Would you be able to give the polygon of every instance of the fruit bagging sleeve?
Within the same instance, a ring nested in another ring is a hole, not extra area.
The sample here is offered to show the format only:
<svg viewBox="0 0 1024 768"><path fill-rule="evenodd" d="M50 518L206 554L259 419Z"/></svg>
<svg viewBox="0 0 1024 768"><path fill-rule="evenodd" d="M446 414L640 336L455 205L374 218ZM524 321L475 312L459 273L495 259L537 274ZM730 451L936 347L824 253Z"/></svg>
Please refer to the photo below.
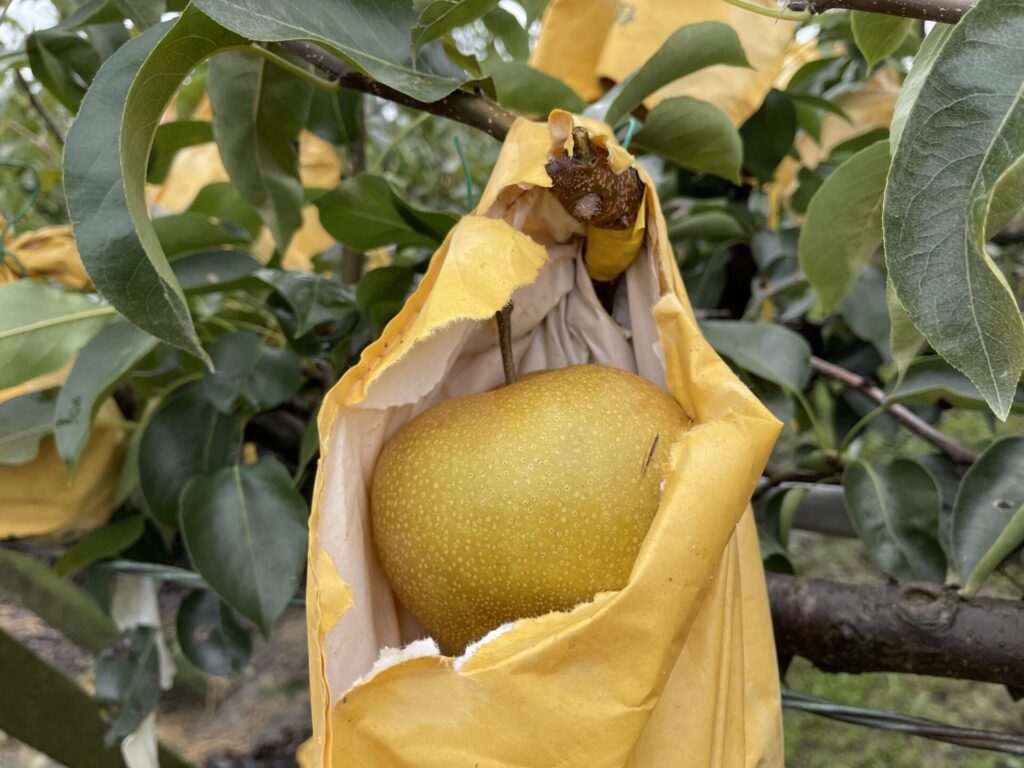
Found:
<svg viewBox="0 0 1024 768"><path fill-rule="evenodd" d="M310 524L307 605L314 736L303 752L307 764L325 767L435 768L715 768L782 765L782 742L778 676L764 578L749 500L781 425L720 360L700 334L677 268L653 184L605 126L557 111L545 122L517 121L510 131L478 207L454 226L405 306L330 392L320 413L321 456ZM597 594L573 609L515 621L473 643L461 656L446 657L397 601L373 549L369 497L375 462L388 439L422 411L449 398L488 391L505 381L493 315L512 300L512 353L520 374L594 362L640 375L672 396L693 424L672 446L658 509L623 589ZM610 238L572 217L554 195L546 164L573 147L573 127L582 124L617 172L634 171L645 184L642 211L631 231ZM588 247L606 267L619 259L623 270L610 312L596 293L585 259Z"/></svg>

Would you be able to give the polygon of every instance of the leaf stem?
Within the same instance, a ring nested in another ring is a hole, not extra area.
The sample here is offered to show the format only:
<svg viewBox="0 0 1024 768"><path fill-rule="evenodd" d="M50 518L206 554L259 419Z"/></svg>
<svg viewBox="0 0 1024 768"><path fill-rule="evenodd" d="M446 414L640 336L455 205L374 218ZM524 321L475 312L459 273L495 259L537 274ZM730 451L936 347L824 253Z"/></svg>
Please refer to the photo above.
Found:
<svg viewBox="0 0 1024 768"><path fill-rule="evenodd" d="M340 81L322 78L298 65L269 49L262 46L254 44L241 49L261 56L268 61L322 90L335 92L342 89Z"/></svg>
<svg viewBox="0 0 1024 768"><path fill-rule="evenodd" d="M781 7L776 10L771 9L747 0L723 0L727 3L734 6L753 13L783 21L795 21L799 22L808 21L812 18L812 12L791 10L787 7Z"/></svg>
<svg viewBox="0 0 1024 768"><path fill-rule="evenodd" d="M427 113L421 113L413 119L395 135L383 149L378 154L371 166L369 172L375 174L380 172L383 162L387 155L414 130L418 127L431 116Z"/></svg>

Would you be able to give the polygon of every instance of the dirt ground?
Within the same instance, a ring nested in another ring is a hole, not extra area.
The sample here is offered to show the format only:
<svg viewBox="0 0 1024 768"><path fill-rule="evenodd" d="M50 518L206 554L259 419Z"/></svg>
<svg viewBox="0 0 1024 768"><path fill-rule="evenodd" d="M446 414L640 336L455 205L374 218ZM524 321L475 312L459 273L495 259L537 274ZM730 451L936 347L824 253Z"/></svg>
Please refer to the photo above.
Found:
<svg viewBox="0 0 1024 768"><path fill-rule="evenodd" d="M306 642L304 616L301 607L291 607L279 621L269 639L256 641L250 667L236 678L209 678L206 692L193 685L178 685L164 696L158 712L158 734L162 743L198 766L213 768L289 768L296 765L293 754L310 733ZM93 658L27 611L0 603L0 626L70 677L89 689L93 673ZM0 765L4 768L52 768L59 764L0 733Z"/></svg>

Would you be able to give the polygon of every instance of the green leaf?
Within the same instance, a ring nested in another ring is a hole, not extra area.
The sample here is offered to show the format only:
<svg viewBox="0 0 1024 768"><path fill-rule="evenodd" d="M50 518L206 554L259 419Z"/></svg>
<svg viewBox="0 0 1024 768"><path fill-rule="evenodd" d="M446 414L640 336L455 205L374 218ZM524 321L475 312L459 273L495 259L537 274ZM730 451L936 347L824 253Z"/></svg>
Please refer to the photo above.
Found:
<svg viewBox="0 0 1024 768"><path fill-rule="evenodd" d="M147 176L147 183L159 184L164 182L177 152L184 148L214 141L212 124L208 121L196 120L178 120L158 125L148 163Z"/></svg>
<svg viewBox="0 0 1024 768"><path fill-rule="evenodd" d="M196 0L195 5L225 27L247 38L263 42L302 39L322 45L374 80L422 101L435 101L449 94L460 85L459 81L431 67L431 62L420 60L414 68L410 60L409 32L417 23L417 15L408 0L380 0L376 2L287 3L276 0Z"/></svg>
<svg viewBox="0 0 1024 768"><path fill-rule="evenodd" d="M723 210L703 210L686 215L677 221L673 222L668 225L669 238L674 242L687 239L700 239L716 242L730 241L746 238L748 233L732 214Z"/></svg>
<svg viewBox="0 0 1024 768"><path fill-rule="evenodd" d="M191 592L182 602L177 615L177 638L186 657L202 671L215 675L236 675L246 667L252 648L250 635L236 620L231 610L212 592L202 589Z"/></svg>
<svg viewBox="0 0 1024 768"><path fill-rule="evenodd" d="M1002 176L1024 155L1024 6L992 0L982 0L957 24L937 56L911 110L890 169L883 212L886 257L896 295L932 347L973 381L995 414L1005 420L1024 364L1024 324L1016 299L1001 272L985 251L986 223L994 188Z"/></svg>
<svg viewBox="0 0 1024 768"><path fill-rule="evenodd" d="M863 272L841 304L840 309L843 318L852 331L860 338L870 342L878 351L883 358L889 356L890 344L890 329L889 310L886 302L885 277L881 271L870 266Z"/></svg>
<svg viewBox="0 0 1024 768"><path fill-rule="evenodd" d="M0 286L0 361L0 390L58 369L67 364L77 351L114 316L114 308L99 303L93 297L53 287L39 281L23 279Z"/></svg>
<svg viewBox="0 0 1024 768"><path fill-rule="evenodd" d="M400 198L383 178L369 173L341 181L339 186L316 200L322 226L338 241L360 252L385 245L436 247L442 241L447 232L459 219L450 213L424 211L414 208Z"/></svg>
<svg viewBox="0 0 1024 768"><path fill-rule="evenodd" d="M276 407L296 393L301 384L301 363L297 355L289 349L273 348L263 344L259 336L249 331L238 331L221 336L210 350L215 370L206 374L200 390L222 413L229 414L239 407L258 412Z"/></svg>
<svg viewBox="0 0 1024 768"><path fill-rule="evenodd" d="M175 259L172 263L173 270L185 293L194 294L213 291L222 291L232 288L249 276L261 269L263 265L246 252L238 249L225 249L194 253Z"/></svg>
<svg viewBox="0 0 1024 768"><path fill-rule="evenodd" d="M97 701L103 704L107 717L106 743L112 746L137 729L144 717L154 710L159 699L161 690L158 645L159 629L151 626L138 626L124 632L120 640L97 657L95 691Z"/></svg>
<svg viewBox="0 0 1024 768"><path fill-rule="evenodd" d="M743 144L743 168L764 183L771 180L778 165L791 151L797 130L797 113L793 102L786 93L773 89L768 93L762 106L739 128Z"/></svg>
<svg viewBox="0 0 1024 768"><path fill-rule="evenodd" d="M148 90L146 98L153 98L144 109L137 105L127 107L132 81L169 26L160 24L125 44L103 64L68 135L65 151L64 178L68 209L82 261L97 289L130 321L168 343L205 358L191 321L185 299L160 248L149 221L144 190L148 148L166 100ZM112 138L124 135L135 149L129 161L126 156L122 175L121 143ZM142 78L150 85L163 82L148 75ZM168 100L179 78L166 93ZM125 130L122 134L121 118L125 116ZM173 29L183 26L180 20Z"/></svg>
<svg viewBox="0 0 1024 768"><path fill-rule="evenodd" d="M908 35L914 30L915 19L860 11L854 11L851 15L851 26L855 43L867 61L869 70L896 51Z"/></svg>
<svg viewBox="0 0 1024 768"><path fill-rule="evenodd" d="M965 594L974 594L986 579L1024 540L1024 448L1024 437L1014 436L994 441L965 474L954 506L952 537L956 569Z"/></svg>
<svg viewBox="0 0 1024 768"><path fill-rule="evenodd" d="M444 35L454 29L474 21L497 5L497 0L414 0L413 6L419 13L419 17L411 32L413 53L417 52L423 45Z"/></svg>
<svg viewBox="0 0 1024 768"><path fill-rule="evenodd" d="M894 155L899 143L907 120L928 75L931 71L937 57L954 29L952 25L936 24L930 33L926 36L914 58L913 66L904 81L898 94L893 117L890 128L890 153Z"/></svg>
<svg viewBox="0 0 1024 768"><path fill-rule="evenodd" d="M809 282L819 295L823 312L830 314L852 288L882 242L882 201L890 159L887 141L877 141L859 152L836 169L825 181L811 200L800 235L799 246L800 265Z"/></svg>
<svg viewBox="0 0 1024 768"><path fill-rule="evenodd" d="M56 30L75 30L87 26L123 23L124 15L112 0L86 0L77 6L73 12L51 29Z"/></svg>
<svg viewBox="0 0 1024 768"><path fill-rule="evenodd" d="M205 580L231 607L252 620L267 634L273 622L286 606L298 587L306 553L307 508L304 499L294 488L285 467L273 459L263 459L256 464L229 467L193 480L185 490L181 505L181 526L184 539L193 563Z"/></svg>
<svg viewBox="0 0 1024 768"><path fill-rule="evenodd" d="M0 403L0 465L22 465L34 461L38 455L41 440L53 431L53 424L55 401L52 392L36 392L9 399Z"/></svg>
<svg viewBox="0 0 1024 768"><path fill-rule="evenodd" d="M303 187L299 177L298 136L307 121L312 95L312 86L263 58L248 53L228 53L215 57L211 62L207 83L213 115L213 133L228 174L245 199L258 210L273 234L279 251L285 250L293 234L302 224Z"/></svg>
<svg viewBox="0 0 1024 768"><path fill-rule="evenodd" d="M51 29L29 34L24 43L33 75L61 104L72 112L77 111L82 99L100 67L101 61L100 54L90 41L72 32Z"/></svg>
<svg viewBox="0 0 1024 768"><path fill-rule="evenodd" d="M5 695L0 697L0 728L7 737L23 743L69 768L125 768L119 749L104 744L104 724L96 702L82 689L81 685L47 663L31 650L0 628L0 679L4 681ZM59 713L59 727L55 727L54 714ZM41 762L40 758L33 756L33 762Z"/></svg>
<svg viewBox="0 0 1024 768"><path fill-rule="evenodd" d="M317 89L313 94L307 125L308 129L331 144L347 144L360 137L361 133L359 112L362 104L362 94L349 90L330 92Z"/></svg>
<svg viewBox="0 0 1024 768"><path fill-rule="evenodd" d="M545 116L553 109L564 109L571 112L582 112L586 104L575 91L561 80L521 62L506 62L494 57L483 65L483 72L493 80L498 102L509 109L528 114L537 114Z"/></svg>
<svg viewBox="0 0 1024 768"><path fill-rule="evenodd" d="M905 374L911 363L919 353L924 342L923 338L897 297L892 287L891 280L886 276L886 301L888 309L890 322L890 355L900 375Z"/></svg>
<svg viewBox="0 0 1024 768"><path fill-rule="evenodd" d="M496 39L501 41L507 53L516 61L524 61L528 59L530 51L530 41L529 34L512 14L500 7L491 10L482 16L483 23Z"/></svg>
<svg viewBox="0 0 1024 768"><path fill-rule="evenodd" d="M49 625L57 629L74 643L91 653L98 653L117 639L118 631L114 623L86 591L59 576L41 559L0 546L0 596L5 604L21 606L35 614ZM5 657L0 652L0 661Z"/></svg>
<svg viewBox="0 0 1024 768"><path fill-rule="evenodd" d="M318 419L316 415L316 409L314 409L314 415L308 420L301 440L298 461L293 476L293 480L297 486L301 487L301 481L309 464L319 453L320 444L319 437Z"/></svg>
<svg viewBox="0 0 1024 768"><path fill-rule="evenodd" d="M378 268L367 272L361 279L357 285L355 299L356 306L360 313L368 315L377 305L401 303L405 298L411 285L414 275L413 270L406 267L392 266Z"/></svg>
<svg viewBox="0 0 1024 768"><path fill-rule="evenodd" d="M701 331L707 340L718 353L728 358L739 367L798 394L804 389L810 377L810 347L803 337L778 324L757 323L741 321L709 320L700 323Z"/></svg>
<svg viewBox="0 0 1024 768"><path fill-rule="evenodd" d="M844 496L849 517L877 568L900 581L922 580L943 583L946 571L946 560L937 538L941 500L939 490L934 479L920 464L908 459L899 459L889 464L872 464L856 459L847 464L843 477Z"/></svg>
<svg viewBox="0 0 1024 768"><path fill-rule="evenodd" d="M985 403L981 395L971 381L951 367L939 357L932 356L914 360L908 367L903 377L888 397L890 402L933 403L941 400L958 407L969 408L985 408ZM1018 411L1024 410L1024 386L1017 386L1011 410Z"/></svg>
<svg viewBox="0 0 1024 768"><path fill-rule="evenodd" d="M159 521L169 525L177 522L179 498L185 486L193 477L215 471L230 464L239 438L239 428L235 417L222 414L204 397L195 390L190 390L164 403L153 415L143 434L139 449L139 476L141 489L150 510Z"/></svg>
<svg viewBox="0 0 1024 768"><path fill-rule="evenodd" d="M632 75L627 79L618 96L612 103L604 119L610 125L615 125L640 105L650 95L662 87L682 77L709 66L721 64L743 67L750 67L736 32L726 24L709 21L681 27L671 34L662 46Z"/></svg>
<svg viewBox="0 0 1024 768"><path fill-rule="evenodd" d="M1011 222L1021 211L1024 206L1024 154L1022 154L1013 165L1007 168L995 184L993 191L985 226L986 238L990 238Z"/></svg>
<svg viewBox="0 0 1024 768"><path fill-rule="evenodd" d="M247 202L243 199L235 186L229 182L218 182L203 187L189 206L188 212L199 214L226 222L231 222L244 230L252 238L256 237L263 225L259 213ZM157 222L170 217L161 217Z"/></svg>
<svg viewBox="0 0 1024 768"><path fill-rule="evenodd" d="M728 116L716 107L704 101L683 96L664 100L648 114L643 126L633 137L632 147L652 152L684 168L700 173L709 173L738 183L743 154L742 139Z"/></svg>
<svg viewBox="0 0 1024 768"><path fill-rule="evenodd" d="M158 344L158 339L124 321L115 321L100 331L80 352L66 382L58 394L54 416L54 429L58 452L68 465L73 465L87 442L95 414L121 378Z"/></svg>
<svg viewBox="0 0 1024 768"><path fill-rule="evenodd" d="M141 515L135 515L94 530L83 536L66 550L53 566L59 576L64 578L102 560L108 559L122 552L141 538L145 525L145 518Z"/></svg>
<svg viewBox="0 0 1024 768"><path fill-rule="evenodd" d="M295 337L301 337L318 325L328 322L340 322L352 312L355 306L352 291L336 282L308 272L288 271L264 269L257 274L257 278L273 288L284 300L292 310L297 322Z"/></svg>
<svg viewBox="0 0 1024 768"><path fill-rule="evenodd" d="M139 29L147 29L159 23L162 15L166 10L166 0L113 0L116 7Z"/></svg>

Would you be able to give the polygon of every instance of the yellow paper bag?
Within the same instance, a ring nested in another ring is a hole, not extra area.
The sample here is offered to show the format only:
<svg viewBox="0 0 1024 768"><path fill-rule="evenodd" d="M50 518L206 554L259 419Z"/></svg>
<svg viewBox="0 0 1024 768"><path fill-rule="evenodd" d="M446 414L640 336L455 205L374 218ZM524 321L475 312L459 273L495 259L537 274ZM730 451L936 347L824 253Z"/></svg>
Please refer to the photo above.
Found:
<svg viewBox="0 0 1024 768"><path fill-rule="evenodd" d="M644 245L622 276L612 318L600 305L581 257L587 230L555 201L544 163L569 142L574 116L555 111L547 123L515 122L476 210L453 227L406 306L326 397L319 419L322 451L310 522L307 611L314 736L302 755L312 766L336 768L735 768L782 765L779 689L770 618L756 534L748 500L781 426L710 348L701 335L683 287L651 179L639 168L646 187ZM602 593L572 610L521 620L497 629L455 658L445 657L396 601L372 548L368 494L375 461L385 441L414 416L445 398L489 390L503 382L493 314L512 299L513 352L520 373L595 362L636 372L670 392L695 423L673 447L661 503L624 589ZM632 162L604 125L587 123L612 153L613 163Z"/></svg>
<svg viewBox="0 0 1024 768"><path fill-rule="evenodd" d="M51 278L77 290L88 290L92 288L92 283L83 266L69 225L55 225L24 233L4 244L9 257L0 264L0 284L16 281L24 276ZM25 269L26 275L21 275L21 268ZM10 255L14 256L17 260L10 259Z"/></svg>
<svg viewBox="0 0 1024 768"><path fill-rule="evenodd" d="M121 470L125 444L125 433L121 428L104 423L104 418L123 418L116 404L112 399L102 405L89 439L71 472L59 455L53 436L46 436L41 440L38 457L23 465L0 464L0 538L83 533L106 523L114 511L114 493Z"/></svg>
<svg viewBox="0 0 1024 768"><path fill-rule="evenodd" d="M666 85L643 101L649 109L670 97L689 96L710 102L726 113L737 126L757 110L783 65L787 47L793 39L796 23L752 13L718 0L691 2L676 0L634 0L628 3L609 0L552 0L545 12L537 45L531 57L532 66L563 80L588 101L598 98L610 83L621 82L641 66L680 27L706 21L717 21L733 26L751 65L749 69L720 65L706 68ZM765 8L779 9L775 0L759 0Z"/></svg>

